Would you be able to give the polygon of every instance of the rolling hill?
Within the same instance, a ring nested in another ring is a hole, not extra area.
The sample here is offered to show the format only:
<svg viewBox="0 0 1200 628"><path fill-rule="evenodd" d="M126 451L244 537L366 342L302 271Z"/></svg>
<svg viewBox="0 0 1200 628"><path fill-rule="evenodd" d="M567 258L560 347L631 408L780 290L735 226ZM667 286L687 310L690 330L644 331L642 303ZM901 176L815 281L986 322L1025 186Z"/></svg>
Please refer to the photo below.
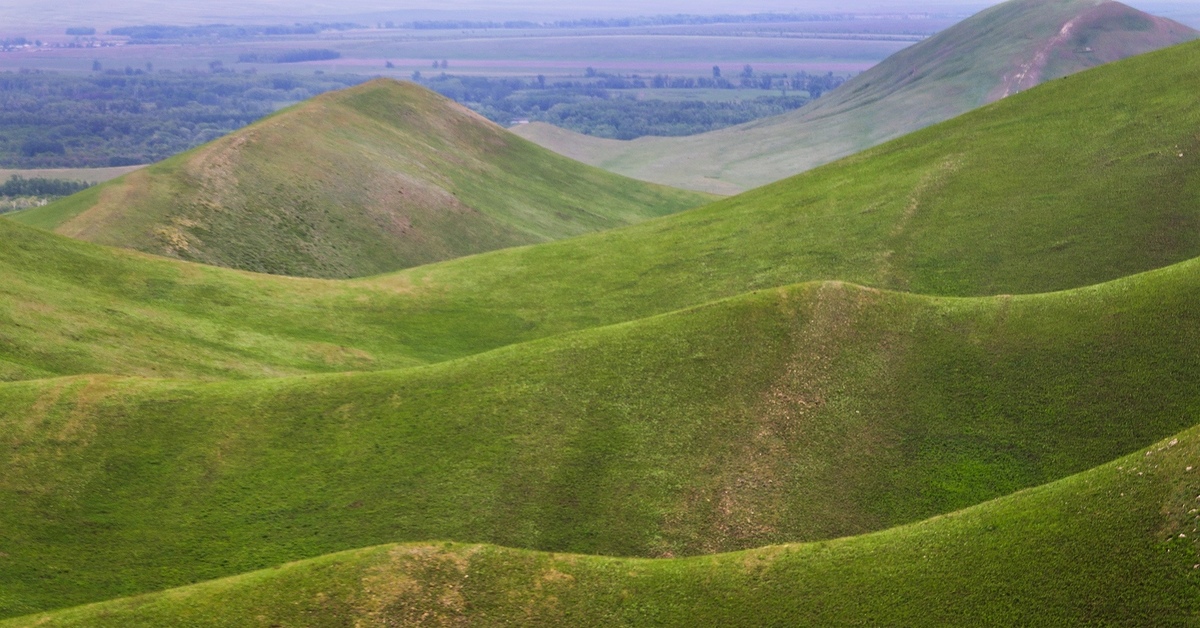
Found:
<svg viewBox="0 0 1200 628"><path fill-rule="evenodd" d="M12 219L84 240L232 268L286 275L337 278L368 275L510 246L541 242L631 223L702 204L707 197L635 181L570 161L518 138L469 111L416 85L380 79L342 92L320 96L207 145L51 205L13 215Z"/></svg>
<svg viewBox="0 0 1200 628"><path fill-rule="evenodd" d="M0 614L10 616L170 587L382 542L452 539L544 550L623 556L685 556L878 531L958 509L1085 470L1188 427L1200 416L1200 394L1191 375L1200 371L1200 260L1103 285L1050 295L947 299L883 292L832 282L764 291L661 317L523 344L443 364L397 371L206 383L86 375L0 385L0 530L0 589L7 595Z"/></svg>
<svg viewBox="0 0 1200 628"><path fill-rule="evenodd" d="M555 622L584 623L921 623L1135 623L1196 617L1196 446L1200 279L1200 105L1191 89L1200 77L1200 42L1129 59L1056 81L825 167L703 208L568 240L495 251L369 278L340 281L259 275L103 247L0 220L0 375L0 445L0 614L14 626L32 623L237 625ZM19 616L130 595L142 596L45 616ZM155 590L246 574L160 595Z"/></svg>
<svg viewBox="0 0 1200 628"><path fill-rule="evenodd" d="M1200 155L1200 108L1189 87L1200 80L1200 44L1192 43L1097 68L1046 85L823 168L709 206L624 228L536 246L497 251L348 283L248 275L106 250L0 220L0 237L15 245L0 247L0 266L6 278L0 316L6 324L0 358L7 379L95 373L181 377L253 376L390 368L445 360L533 339L665 313L756 290L815 280L843 280L879 288L950 296L1037 293L1095 284L1200 256L1200 189L1193 175Z"/></svg>
<svg viewBox="0 0 1200 628"><path fill-rule="evenodd" d="M567 156L629 176L670 185L727 194L749 189L799 173L965 112L1046 81L1101 64L1191 40L1200 35L1189 27L1144 13L1117 2L1102 0L1009 0L894 55L820 99L794 112L696 136L667 138L651 137L620 141L589 137L540 123L515 127L514 132Z"/></svg>
<svg viewBox="0 0 1200 628"><path fill-rule="evenodd" d="M395 625L480 626L767 626L790 625L841 626L870 624L1030 626L1126 625L1189 626L1199 615L1196 495L1200 489L1194 464L1200 454L1200 433L1194 428L1129 456L1054 483L920 523L874 534L819 543L775 546L702 558L654 560L551 554L483 545L440 543L381 546L342 553L170 591L0 622L4 628L48 627L147 627L184 623L191 626L391 626Z"/></svg>

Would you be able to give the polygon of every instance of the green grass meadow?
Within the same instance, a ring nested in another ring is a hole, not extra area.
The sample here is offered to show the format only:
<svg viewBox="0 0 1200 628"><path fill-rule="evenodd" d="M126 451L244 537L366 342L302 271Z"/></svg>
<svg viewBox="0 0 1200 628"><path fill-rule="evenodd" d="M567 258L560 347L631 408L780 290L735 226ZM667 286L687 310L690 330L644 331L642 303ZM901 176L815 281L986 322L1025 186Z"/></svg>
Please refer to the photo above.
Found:
<svg viewBox="0 0 1200 628"><path fill-rule="evenodd" d="M1194 175L1200 161L1200 44L1192 42L1073 75L792 178L683 212L706 197L632 182L552 156L411 87L379 83L305 104L210 146L0 224L0 628L94 626L1197 625L1200 613L1200 188ZM329 196L374 183L429 195L426 249L449 259L384 273L399 256L355 244L360 224ZM296 188L328 224L307 231L256 203ZM203 243L172 260L139 251L138 237L168 224ZM461 201L465 233L436 211L443 193ZM329 173L292 169L313 145ZM574 208L570 217L541 211L558 201ZM519 231L538 244L500 241ZM322 131L300 137L301 121Z"/></svg>
<svg viewBox="0 0 1200 628"><path fill-rule="evenodd" d="M1200 488L1191 466L1197 455L1197 432L1190 430L1157 445L1079 475L931 520L870 535L817 543L772 546L742 552L684 559L653 560L538 553L483 545L440 543L384 546L341 553L176 590L2 622L4 628L32 626L157 626L166 624L215 626L490 625L666 626L785 625L1126 625L1191 626L1197 617L1196 520L1192 497Z"/></svg>
<svg viewBox="0 0 1200 628"><path fill-rule="evenodd" d="M434 366L370 374L339 374L211 383L90 376L11 383L0 390L7 444L3 551L7 568L3 588L25 604L3 609L9 615L149 591L381 542L451 539L561 552L654 557L710 554L790 541L816 541L872 532L946 513L1088 469L1190 426L1200 414L1200 400L1189 374L1196 372L1193 306L1199 293L1194 262L1092 288L1046 296L933 299L824 282L762 292L671 315L520 345Z"/></svg>

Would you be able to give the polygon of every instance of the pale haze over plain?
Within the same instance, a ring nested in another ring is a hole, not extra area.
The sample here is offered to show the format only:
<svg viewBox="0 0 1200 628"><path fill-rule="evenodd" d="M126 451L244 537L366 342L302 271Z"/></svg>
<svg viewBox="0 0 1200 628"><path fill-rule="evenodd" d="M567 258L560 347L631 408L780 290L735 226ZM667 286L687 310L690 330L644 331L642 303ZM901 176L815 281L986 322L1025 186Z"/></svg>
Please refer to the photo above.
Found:
<svg viewBox="0 0 1200 628"><path fill-rule="evenodd" d="M166 2L159 0L5 0L0 3L0 35L22 35L27 27L77 25L105 28L128 25L161 24L181 25L223 23L242 24L308 20L369 22L382 19L399 21L442 18L493 20L549 20L594 17L640 16L683 13L702 14L773 12L778 13L931 13L962 19L1001 0L659 0L643 1L623 0L596 3L558 2L551 0L409 0L402 2L383 0L221 0ZM1129 0L1125 3L1142 10L1200 27L1200 3L1196 0Z"/></svg>

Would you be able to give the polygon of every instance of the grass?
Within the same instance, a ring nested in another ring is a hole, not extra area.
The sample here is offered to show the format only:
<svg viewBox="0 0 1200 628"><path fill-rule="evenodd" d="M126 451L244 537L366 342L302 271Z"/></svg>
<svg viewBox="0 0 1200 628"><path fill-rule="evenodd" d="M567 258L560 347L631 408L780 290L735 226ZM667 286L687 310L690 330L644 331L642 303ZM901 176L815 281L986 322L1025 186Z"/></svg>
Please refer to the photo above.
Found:
<svg viewBox="0 0 1200 628"><path fill-rule="evenodd" d="M336 554L176 590L0 622L6 628L33 626L218 626L476 625L677 626L864 625L1193 625L1199 613L1195 501L1200 485L1192 466L1200 452L1200 436L1194 428L1145 450L1064 480L920 523L865 536L816 543L776 546L701 558L653 560L550 554L485 545L440 543L382 546Z"/></svg>
<svg viewBox="0 0 1200 628"><path fill-rule="evenodd" d="M469 328L470 313L417 302L422 289L399 278L379 280L368 285L257 275L158 259L139 253L113 250L70 240L0 220L0 263L6 271L0 290L0 381L90 373L105 373L157 377L234 378L275 376L300 373L397 368L477 352L481 341ZM494 346L498 335L517 333L521 321L491 318L483 347ZM407 326L391 315L406 311Z"/></svg>
<svg viewBox="0 0 1200 628"><path fill-rule="evenodd" d="M824 282L756 293L671 315L514 346L434 366L398 371L204 383L91 376L12 383L0 387L1 529L0 589L8 596L0 614L10 616L166 588L342 550L396 541L451 539L554 551L625 556L686 556L871 532L945 513L1090 468L1191 425L1200 411L1200 397L1189 374L1197 372L1197 262L1096 287L1043 296L940 300Z"/></svg>
<svg viewBox="0 0 1200 628"><path fill-rule="evenodd" d="M983 12L896 54L805 108L780 116L686 138L642 138L626 142L587 137L538 123L516 129L519 134L570 157L626 175L670 185L727 194L742 191L790 176L972 110L1003 95L1003 83L1045 48L1049 59L1041 71L1033 70L1019 89L1107 62L1193 39L1198 33L1182 25L1146 16L1127 7L1100 4L1097 0L1011 0ZM1078 25L1071 40L1049 43L1072 18Z"/></svg>
<svg viewBox="0 0 1200 628"><path fill-rule="evenodd" d="M215 142L62 201L14 215L15 220L90 241L233 268L286 275L341 278L368 275L504 247L545 241L627 224L699 205L709 197L630 180L570 161L516 137L451 102L414 85L379 80L294 107Z"/></svg>
<svg viewBox="0 0 1200 628"><path fill-rule="evenodd" d="M257 376L333 370L390 368L459 357L514 343L656 315L755 290L808 281L841 279L875 287L951 296L1035 293L1095 284L1200 256L1199 191L1190 175L1200 157L1200 142L1192 131L1200 122L1200 109L1186 86L1197 81L1197 44L1188 44L1068 77L859 155L741 196L626 228L536 246L504 250L345 283L253 276L123 254L65 240L2 221L3 237L20 245L0 249L5 274L7 343L0 348L9 379L89 373L164 376ZM316 347L366 352L372 359L325 362Z"/></svg>
<svg viewBox="0 0 1200 628"><path fill-rule="evenodd" d="M341 282L257 275L112 250L0 220L0 373L0 412L0 617L83 625L401 623L433 618L439 623L1009 623L1147 623L1195 619L1195 524L1195 431L1109 466L1088 470L1196 425L1200 281L1193 177L1200 110L1192 94L1200 45L1189 44L1069 77L827 167L706 207L599 234L472 256L376 277ZM225 577L346 550L355 552L147 597L22 619L15 617ZM364 546L435 539L478 545Z"/></svg>

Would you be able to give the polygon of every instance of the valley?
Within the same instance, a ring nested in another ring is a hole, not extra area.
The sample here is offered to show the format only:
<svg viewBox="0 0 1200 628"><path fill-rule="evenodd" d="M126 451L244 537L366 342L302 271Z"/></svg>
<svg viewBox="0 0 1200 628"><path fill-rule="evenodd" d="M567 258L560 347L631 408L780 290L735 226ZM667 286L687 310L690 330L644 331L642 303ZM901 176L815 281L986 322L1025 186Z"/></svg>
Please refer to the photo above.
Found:
<svg viewBox="0 0 1200 628"><path fill-rule="evenodd" d="M670 156L661 168L627 155L588 165L542 147L419 85L380 78L296 104L211 142L45 205L0 216L0 627L99 626L1193 625L1200 616L1200 178L1200 62L1194 31L1110 2L1010 0L907 48L800 110L711 134L630 142ZM861 143L831 148L823 124L856 125ZM590 144L559 129L553 136L586 153ZM1059 40L1087 36L1091 53Z"/></svg>

